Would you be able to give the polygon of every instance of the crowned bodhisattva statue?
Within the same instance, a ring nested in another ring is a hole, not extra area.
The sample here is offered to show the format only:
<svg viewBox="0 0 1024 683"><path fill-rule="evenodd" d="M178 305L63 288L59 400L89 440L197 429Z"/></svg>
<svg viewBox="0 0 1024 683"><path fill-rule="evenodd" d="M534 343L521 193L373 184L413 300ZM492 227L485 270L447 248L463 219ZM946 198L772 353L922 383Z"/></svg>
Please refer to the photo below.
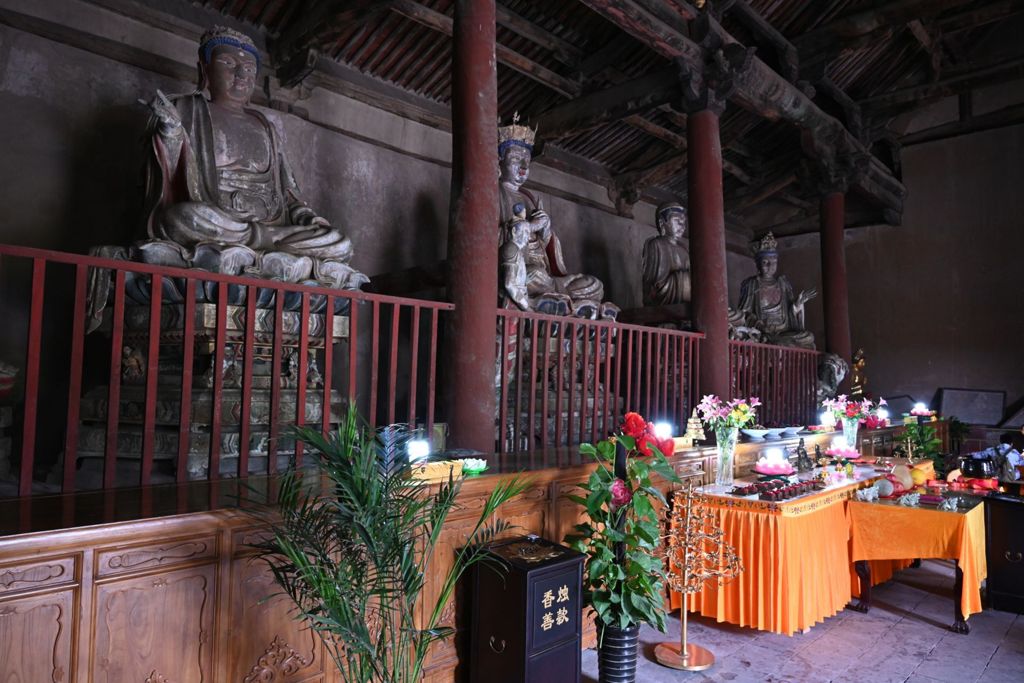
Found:
<svg viewBox="0 0 1024 683"><path fill-rule="evenodd" d="M259 52L249 37L227 28L215 27L202 36L199 48L199 85L193 93L169 97L158 91L151 101L152 156L147 175L146 212L149 241L137 244L135 258L148 262L183 267L195 266L229 274L247 274L293 282L304 282L342 289L358 289L368 278L349 266L353 251L350 240L303 201L277 131L262 113L249 107L259 68Z"/></svg>
<svg viewBox="0 0 1024 683"><path fill-rule="evenodd" d="M560 241L552 228L550 215L543 209L541 200L522 187L529 177L535 131L527 126L518 125L518 115L510 126L500 127L498 153L500 168L499 186L500 202L500 293L503 305L555 315L572 315L585 318L616 319L619 309L612 303L604 301L604 285L593 275L568 273L563 260Z"/></svg>
<svg viewBox="0 0 1024 683"><path fill-rule="evenodd" d="M734 330L751 329L760 335L759 341L771 344L811 349L815 348L813 333L805 329L805 304L816 295L816 290L801 291L797 296L787 277L778 273L778 261L777 242L769 231L755 248L755 258L758 274L742 281L738 308L730 313L729 318Z"/></svg>
<svg viewBox="0 0 1024 683"><path fill-rule="evenodd" d="M645 306L658 306L688 304L691 300L691 279L689 255L682 240L687 226L687 216L685 208L679 203L672 202L660 205L656 212L656 221L659 234L647 240L643 246L642 267L643 301Z"/></svg>

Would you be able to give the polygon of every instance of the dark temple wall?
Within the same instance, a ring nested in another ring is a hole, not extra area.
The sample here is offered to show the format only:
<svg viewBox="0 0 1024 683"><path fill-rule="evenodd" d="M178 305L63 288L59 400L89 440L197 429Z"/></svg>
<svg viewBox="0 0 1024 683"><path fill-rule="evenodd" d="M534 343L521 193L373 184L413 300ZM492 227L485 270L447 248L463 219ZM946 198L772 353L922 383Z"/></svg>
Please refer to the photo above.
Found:
<svg viewBox="0 0 1024 683"><path fill-rule="evenodd" d="M903 151L903 173L908 192L902 226L851 230L846 237L853 348L863 347L867 354L869 390L876 395L910 394L918 400L931 401L938 387L950 387L1006 391L1008 406L1024 398L1024 285L1024 162L1024 126L1020 125L907 147ZM820 252L816 238L781 253L782 268L820 281ZM809 321L824 344L820 298L808 306Z"/></svg>

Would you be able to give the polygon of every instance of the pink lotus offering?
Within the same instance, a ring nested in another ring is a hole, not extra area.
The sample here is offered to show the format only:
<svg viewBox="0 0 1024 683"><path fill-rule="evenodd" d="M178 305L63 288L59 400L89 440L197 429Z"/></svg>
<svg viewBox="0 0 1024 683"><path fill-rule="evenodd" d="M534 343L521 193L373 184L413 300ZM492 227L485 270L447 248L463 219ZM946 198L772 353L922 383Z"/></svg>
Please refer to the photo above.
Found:
<svg viewBox="0 0 1024 683"><path fill-rule="evenodd" d="M753 468L756 473L768 475L789 475L795 472L793 467L780 451L773 450L760 457Z"/></svg>
<svg viewBox="0 0 1024 683"><path fill-rule="evenodd" d="M826 450L826 454L834 458L849 460L854 460L860 458L860 453L855 449L847 447L833 447Z"/></svg>

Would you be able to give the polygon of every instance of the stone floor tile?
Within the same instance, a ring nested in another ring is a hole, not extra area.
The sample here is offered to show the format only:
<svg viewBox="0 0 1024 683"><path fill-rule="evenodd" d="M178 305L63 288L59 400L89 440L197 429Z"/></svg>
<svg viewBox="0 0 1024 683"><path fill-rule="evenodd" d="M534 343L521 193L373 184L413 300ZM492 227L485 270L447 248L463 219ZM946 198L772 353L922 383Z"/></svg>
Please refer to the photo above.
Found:
<svg viewBox="0 0 1024 683"><path fill-rule="evenodd" d="M963 651L937 647L922 660L914 673L948 683L972 683L978 679L984 671L988 663L988 655L976 657L966 655Z"/></svg>

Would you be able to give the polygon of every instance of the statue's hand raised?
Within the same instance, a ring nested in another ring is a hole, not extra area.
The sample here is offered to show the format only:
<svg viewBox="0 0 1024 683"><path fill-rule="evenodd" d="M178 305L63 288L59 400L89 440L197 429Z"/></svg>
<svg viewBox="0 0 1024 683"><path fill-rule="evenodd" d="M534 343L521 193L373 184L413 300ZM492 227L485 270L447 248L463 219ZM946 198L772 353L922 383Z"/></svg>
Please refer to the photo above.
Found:
<svg viewBox="0 0 1024 683"><path fill-rule="evenodd" d="M795 303L796 306L799 307L803 306L806 302L812 299L817 296L817 292L815 288L811 288L810 290L805 290L800 292Z"/></svg>
<svg viewBox="0 0 1024 683"><path fill-rule="evenodd" d="M172 102L158 89L154 98L148 103L140 99L139 102L148 106L152 112L158 123L161 133L166 134L172 133L181 127L182 123L177 110Z"/></svg>
<svg viewBox="0 0 1024 683"><path fill-rule="evenodd" d="M530 213L530 225L534 231L540 233L542 237L546 240L550 234L550 217L544 209L539 209Z"/></svg>

